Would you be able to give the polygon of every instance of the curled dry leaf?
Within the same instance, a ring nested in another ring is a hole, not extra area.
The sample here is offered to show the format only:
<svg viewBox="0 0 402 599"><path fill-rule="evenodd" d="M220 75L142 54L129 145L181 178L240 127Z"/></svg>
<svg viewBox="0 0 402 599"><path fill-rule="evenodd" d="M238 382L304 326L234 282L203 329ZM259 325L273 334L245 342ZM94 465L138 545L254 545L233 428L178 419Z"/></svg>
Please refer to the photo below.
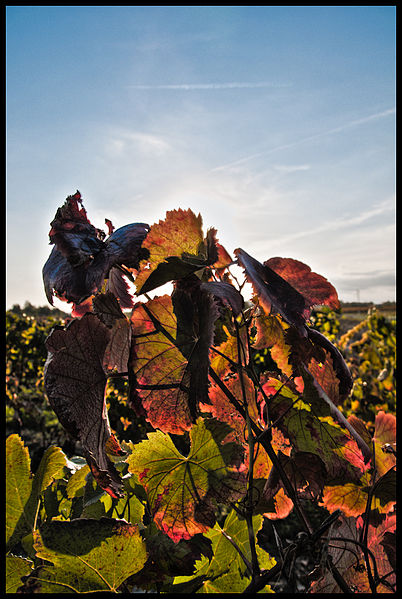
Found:
<svg viewBox="0 0 402 599"><path fill-rule="evenodd" d="M91 224L82 205L81 195L78 191L72 196L68 196L63 206L57 210L55 218L51 224L50 243L55 245L43 269L43 278L47 300L53 305L53 294L68 302L79 304L95 293L102 285L114 265L124 265L131 268L138 268L140 260L149 254L140 248L150 228L144 223L129 224L116 230L104 241L105 233ZM118 289L127 307L127 288L122 288L122 282L118 282L119 275L114 271L111 291ZM108 225L110 232L112 226Z"/></svg>

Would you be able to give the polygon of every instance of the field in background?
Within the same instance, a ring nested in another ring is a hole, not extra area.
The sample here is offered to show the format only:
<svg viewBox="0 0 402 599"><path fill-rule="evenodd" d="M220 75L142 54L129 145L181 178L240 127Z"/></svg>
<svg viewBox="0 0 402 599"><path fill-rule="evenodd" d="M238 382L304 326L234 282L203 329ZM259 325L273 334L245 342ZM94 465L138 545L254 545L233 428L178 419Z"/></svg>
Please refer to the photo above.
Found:
<svg viewBox="0 0 402 599"><path fill-rule="evenodd" d="M341 302L341 312L339 317L340 321L340 334L344 333L367 317L369 310L375 309L387 318L392 319L396 318L396 302L385 302L381 304L352 302L349 303L345 302Z"/></svg>

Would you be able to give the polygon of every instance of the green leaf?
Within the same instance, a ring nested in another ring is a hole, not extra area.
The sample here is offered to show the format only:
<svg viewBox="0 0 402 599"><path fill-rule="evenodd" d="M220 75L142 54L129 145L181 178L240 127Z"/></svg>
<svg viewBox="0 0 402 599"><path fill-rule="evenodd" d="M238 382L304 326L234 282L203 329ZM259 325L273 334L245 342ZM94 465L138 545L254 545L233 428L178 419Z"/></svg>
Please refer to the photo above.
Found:
<svg viewBox="0 0 402 599"><path fill-rule="evenodd" d="M298 396L290 391L287 386L282 387L280 393L270 401L270 416L273 421L278 421L277 426L290 441L295 451L312 453L320 457L324 464L327 472L326 484L343 484L347 482L359 482L362 472L361 468L350 461L349 456L345 454L344 447L350 439L350 433L343 428L328 414L329 408L318 396L314 388L306 377L303 399L298 401ZM263 387L268 396L273 394L277 388L281 387L280 381L271 378ZM360 450L357 457L361 456Z"/></svg>
<svg viewBox="0 0 402 599"><path fill-rule="evenodd" d="M6 582L5 593L16 593L18 588L22 585L21 577L26 576L29 574L32 568L33 562L24 558L13 555L6 555Z"/></svg>
<svg viewBox="0 0 402 599"><path fill-rule="evenodd" d="M188 539L198 533L205 532L215 522L214 505L216 500L224 502L237 499L243 494L245 487L245 474L234 465L239 464L241 448L233 443L221 443L231 429L227 425L214 419L204 420L200 418L190 431L191 448L188 456L183 456L174 445L170 437L160 431L148 434L148 439L135 446L128 459L129 471L137 474L141 483L146 490L154 519L157 526L177 542L181 539Z"/></svg>
<svg viewBox="0 0 402 599"><path fill-rule="evenodd" d="M22 440L16 433L8 437L6 443L6 543L11 547L23 536L31 531L34 520L36 505L31 496L32 490L32 478L30 470L30 460L29 453Z"/></svg>
<svg viewBox="0 0 402 599"><path fill-rule="evenodd" d="M34 532L36 556L51 563L39 567L31 577L39 583L41 592L51 593L72 592L116 591L125 580L142 568L147 558L145 545L136 526L121 520L103 518L99 520L79 519L68 522L53 521L44 525L41 530Z"/></svg>
<svg viewBox="0 0 402 599"><path fill-rule="evenodd" d="M243 592L250 582L250 573L239 551L251 563L251 554L247 522L239 518L233 509L226 518L222 528L218 523L204 535L212 541L213 558L209 560L206 556L196 562L196 571L193 577L175 577L172 589L173 593L176 585L191 581L192 579L200 581L200 589L196 592ZM271 558L268 553L257 545L256 549L260 568L269 570L276 564L275 559ZM258 515L253 517L253 524L254 536L260 530L263 520L262 516ZM270 587L266 586L265 592L270 591Z"/></svg>
<svg viewBox="0 0 402 599"><path fill-rule="evenodd" d="M33 481L33 491L37 498L54 480L62 477L64 473L64 466L66 466L66 456L59 447L51 446L44 453Z"/></svg>
<svg viewBox="0 0 402 599"><path fill-rule="evenodd" d="M66 463L66 457L59 447L49 447L43 455L34 478L30 471L30 459L28 450L19 436L15 434L8 437L6 445L6 542L10 548L17 543L23 537L31 532L33 528L37 509L40 496L55 479L63 476Z"/></svg>
<svg viewBox="0 0 402 599"><path fill-rule="evenodd" d="M68 498L79 497L83 496L85 487L87 481L86 478L90 471L89 465L85 465L77 470L73 474L68 481L66 489Z"/></svg>

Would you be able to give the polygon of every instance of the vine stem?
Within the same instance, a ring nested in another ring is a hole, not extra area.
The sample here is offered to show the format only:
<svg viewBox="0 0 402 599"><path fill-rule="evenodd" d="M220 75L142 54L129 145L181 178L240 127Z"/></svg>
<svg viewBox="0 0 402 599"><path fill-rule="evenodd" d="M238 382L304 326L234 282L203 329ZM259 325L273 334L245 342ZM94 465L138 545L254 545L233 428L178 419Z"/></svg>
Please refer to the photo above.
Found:
<svg viewBox="0 0 402 599"><path fill-rule="evenodd" d="M251 500L253 493L253 480L254 458L254 437L252 433L251 422L250 416L248 410L246 393L243 375L243 358L245 358L245 352L241 341L239 327L237 320L235 319L236 334L239 363L237 368L242 392L243 402L245 410L247 430L248 434L249 460L248 483L247 493L249 500L246 507L246 519L249 541L252 563L252 580L261 573L255 543L255 537L252 519L253 517L253 508ZM247 339L249 338L248 327L246 330L247 335Z"/></svg>
<svg viewBox="0 0 402 599"><path fill-rule="evenodd" d="M253 433L259 437L259 442L265 449L273 464L277 468L285 488L289 496L293 502L294 508L309 538L312 536L312 528L299 505L297 495L290 482L267 436L261 434L267 432L261 430L256 423L249 419L250 427ZM210 365L209 372L211 377L233 405L247 422L247 412L241 404L230 391ZM276 566L268 572L257 574L253 578L251 583L245 592L254 592L263 588L266 583L265 581L271 579L281 569ZM326 562L328 568L331 572L342 591L346 593L352 593L346 582L333 563L330 556L328 556ZM143 306L147 314L151 319L157 329L161 331L176 346L176 342L145 304ZM239 368L243 369L240 363Z"/></svg>
<svg viewBox="0 0 402 599"><path fill-rule="evenodd" d="M266 451L273 464L278 470L285 488L294 505L295 510L299 518L306 533L310 536L312 532L312 528L300 507L298 501L295 491L282 466L279 461L275 452L272 447L270 440L266 437L260 437L259 441ZM246 419L246 413L243 407L226 386L214 370L210 366L210 373L211 377L225 394L234 407L240 412L242 416ZM260 435L262 431L251 419L250 421L250 426L255 435Z"/></svg>

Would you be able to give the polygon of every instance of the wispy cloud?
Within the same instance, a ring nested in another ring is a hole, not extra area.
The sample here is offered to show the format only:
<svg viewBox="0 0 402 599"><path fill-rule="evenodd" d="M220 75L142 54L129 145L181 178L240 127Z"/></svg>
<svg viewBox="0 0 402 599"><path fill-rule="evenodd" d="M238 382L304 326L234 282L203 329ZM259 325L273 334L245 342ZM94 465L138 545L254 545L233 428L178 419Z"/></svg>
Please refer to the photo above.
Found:
<svg viewBox="0 0 402 599"><path fill-rule="evenodd" d="M140 84L127 86L131 89L144 90L182 90L186 91L199 90L214 90L237 89L247 88L251 89L264 88L279 88L292 86L290 83L266 82L228 82L226 83L189 83L173 84L151 85L144 85Z"/></svg>
<svg viewBox="0 0 402 599"><path fill-rule="evenodd" d="M371 219L391 211L395 211L395 198L393 197L377 204L355 216L351 217L347 215L328 221L323 222L315 228L310 228L292 233L288 235L282 236L278 239L272 238L271 241L279 241L282 243L288 243L296 239L300 239L306 237L310 237L328 231L342 230L358 226ZM259 241L255 241L252 245L254 251L266 245L266 239Z"/></svg>
<svg viewBox="0 0 402 599"><path fill-rule="evenodd" d="M309 136L300 139L295 141L249 155L229 163L215 167L210 171L213 172L218 171L237 166L257 158L285 149L291 148L301 144L335 134L366 123L390 116L396 112L395 107L384 111L369 115L360 119L353 120L338 127L334 128Z"/></svg>
<svg viewBox="0 0 402 599"><path fill-rule="evenodd" d="M112 132L107 141L107 145L108 151L116 155L119 155L129 150L130 146L134 146L137 150L144 154L154 154L159 155L164 153L170 149L170 145L167 140L162 137L148 132L124 130L116 130Z"/></svg>
<svg viewBox="0 0 402 599"><path fill-rule="evenodd" d="M297 165L282 165L278 164L280 165L275 165L273 166L274 170L278 171L285 174L288 174L293 172L304 171L310 170L311 166L307 164Z"/></svg>

